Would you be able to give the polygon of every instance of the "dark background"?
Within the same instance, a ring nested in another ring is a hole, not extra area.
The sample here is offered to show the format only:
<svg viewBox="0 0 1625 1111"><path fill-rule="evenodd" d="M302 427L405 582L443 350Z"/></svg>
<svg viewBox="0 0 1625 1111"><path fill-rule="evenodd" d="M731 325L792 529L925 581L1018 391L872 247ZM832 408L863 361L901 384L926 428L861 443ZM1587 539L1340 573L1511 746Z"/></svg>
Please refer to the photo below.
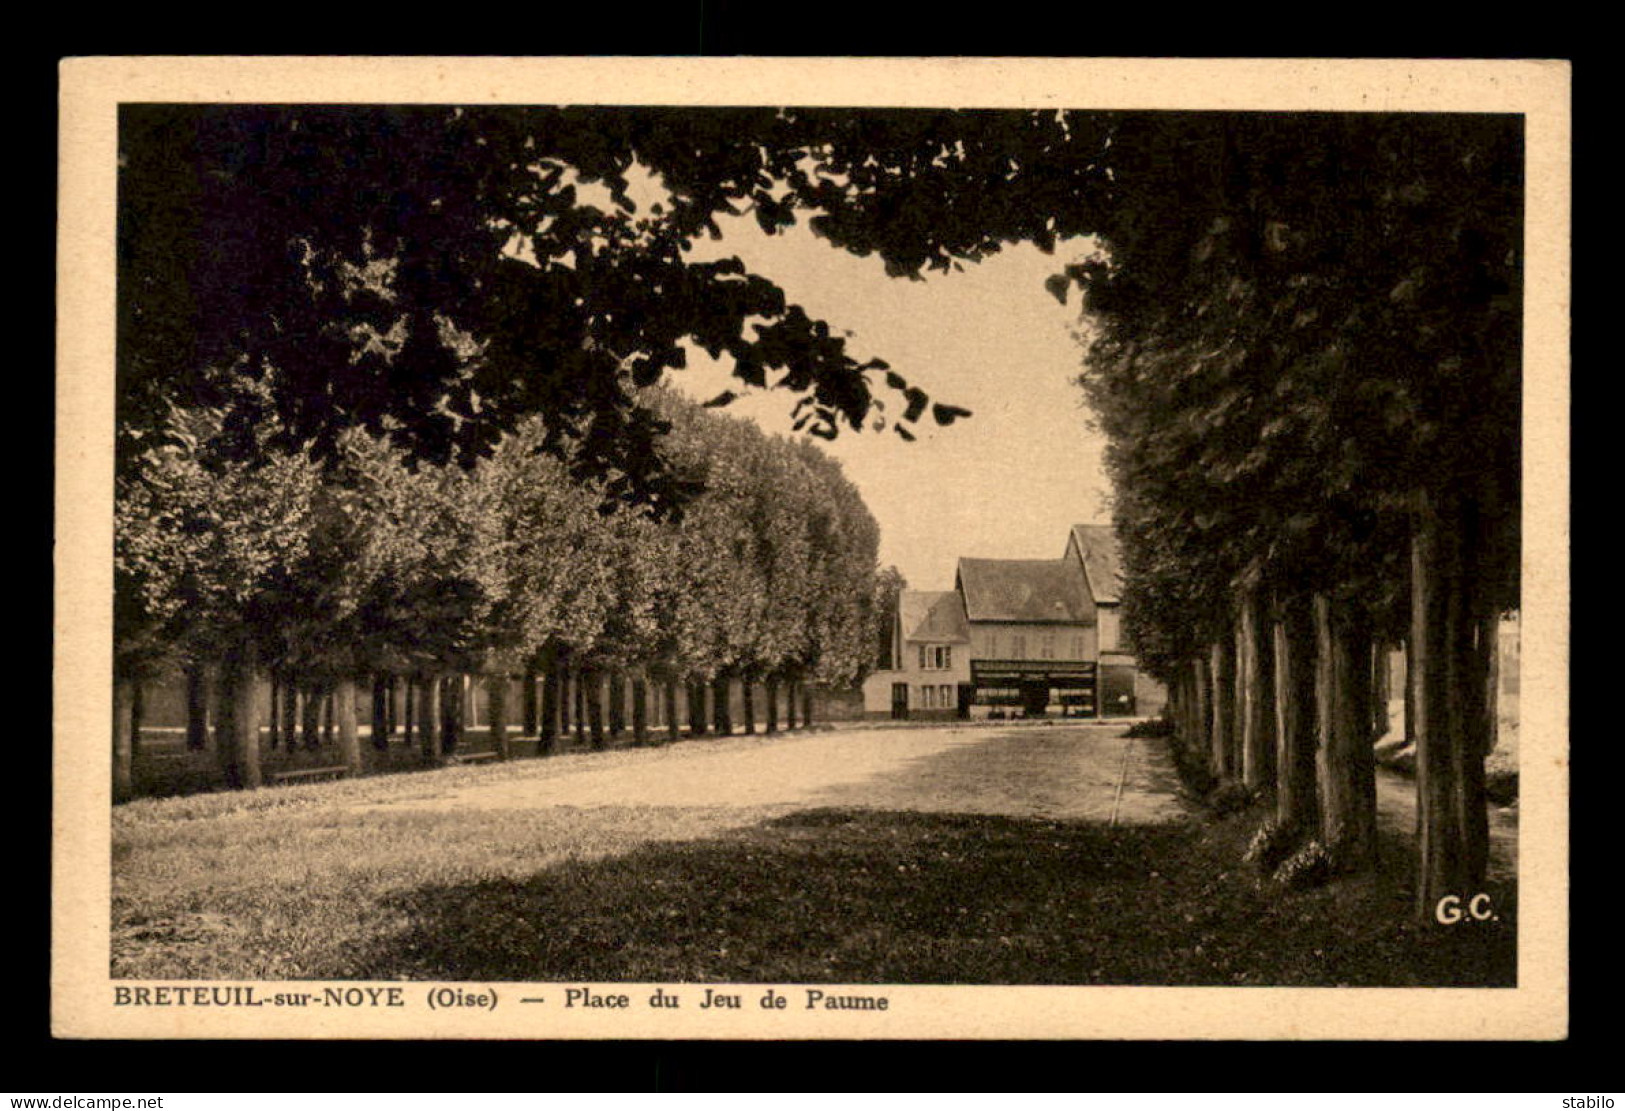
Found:
<svg viewBox="0 0 1625 1111"><path fill-rule="evenodd" d="M5 1006L10 1028L0 1086L17 1095L285 1090L366 1091L1187 1091L1620 1091L1617 1051L1606 1059L1625 1002L1618 994L1618 824L1600 824L1616 806L1617 730L1580 730L1572 799L1572 874L1581 897L1572 903L1572 1037L1565 1043L650 1043L62 1042L49 1037L49 764L51 604L50 577L54 433L48 337L41 352L7 364L24 395L14 398L12 491L21 490L20 534L31 538L21 599L46 647L16 679L24 729L9 738L7 934L14 955ZM1194 16L1170 6L778 4L693 0L687 3L419 11L369 6L350 20L277 9L216 8L185 23L154 8L110 13L78 8L7 56L10 73L23 76L27 95L11 101L12 119L23 124L12 177L23 180L31 218L11 225L45 259L54 260L56 68L62 57L111 54L409 54L918 55L1278 57L1519 57L1575 59L1575 92L1590 87L1582 44L1612 41L1575 22L1529 10L1454 7L1431 16L1412 5L1272 9L1213 6ZM55 295L49 260L12 286L13 322L40 323L18 331L50 337ZM1575 492L1619 469L1616 460L1584 459L1597 440L1578 435ZM1576 378L1580 414L1600 412L1606 372ZM1581 606L1577 641L1593 645L1602 607ZM1592 535L1605 514L1575 514L1574 532ZM1613 663L1580 650L1582 672ZM1577 690L1610 689L1601 676ZM1395 1032L1402 1035L1407 1016L1394 1014Z"/></svg>

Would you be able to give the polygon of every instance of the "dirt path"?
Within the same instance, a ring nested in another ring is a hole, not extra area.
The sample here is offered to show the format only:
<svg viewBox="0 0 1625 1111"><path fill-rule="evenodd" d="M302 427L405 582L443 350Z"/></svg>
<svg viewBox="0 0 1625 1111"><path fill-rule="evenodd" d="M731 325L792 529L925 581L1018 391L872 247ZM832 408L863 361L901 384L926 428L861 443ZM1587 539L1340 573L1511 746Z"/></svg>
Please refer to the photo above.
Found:
<svg viewBox="0 0 1625 1111"><path fill-rule="evenodd" d="M367 805L363 810L545 809L551 807L850 807L1096 820L1132 824L1167 820L1180 814L1172 770L1156 743L1126 739L1123 726L1032 726L1000 730L948 727L866 730L695 743L649 752L646 757L539 779L522 778L454 788L428 796Z"/></svg>
<svg viewBox="0 0 1625 1111"><path fill-rule="evenodd" d="M1386 827L1410 836L1415 836L1417 816L1416 788L1415 779L1380 766L1376 773L1378 820ZM1517 871L1518 813L1516 807L1501 807L1492 803L1489 812L1489 829L1490 849L1489 876L1493 879L1515 879Z"/></svg>

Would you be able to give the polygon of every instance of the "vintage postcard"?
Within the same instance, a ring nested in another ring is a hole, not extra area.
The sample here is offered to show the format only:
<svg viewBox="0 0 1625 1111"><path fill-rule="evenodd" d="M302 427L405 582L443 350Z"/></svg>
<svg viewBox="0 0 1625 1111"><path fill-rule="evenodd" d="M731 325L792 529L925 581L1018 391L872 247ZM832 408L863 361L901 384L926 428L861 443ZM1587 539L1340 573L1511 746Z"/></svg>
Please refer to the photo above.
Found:
<svg viewBox="0 0 1625 1111"><path fill-rule="evenodd" d="M52 1031L65 1038L1560 1040L1568 1034L1568 591L1570 68L1564 61L1019 59L153 58L70 59L61 66Z"/></svg>

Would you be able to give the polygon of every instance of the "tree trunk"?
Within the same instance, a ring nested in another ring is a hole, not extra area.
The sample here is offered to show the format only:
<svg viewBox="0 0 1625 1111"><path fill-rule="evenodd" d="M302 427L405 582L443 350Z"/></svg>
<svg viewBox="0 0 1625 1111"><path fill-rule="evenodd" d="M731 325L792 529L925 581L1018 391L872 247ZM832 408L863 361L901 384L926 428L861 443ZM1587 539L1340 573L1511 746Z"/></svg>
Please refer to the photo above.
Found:
<svg viewBox="0 0 1625 1111"><path fill-rule="evenodd" d="M351 775L359 776L364 771L360 746L356 708L356 684L352 678L344 677L339 680L332 697L335 713L340 752L343 762Z"/></svg>
<svg viewBox="0 0 1625 1111"><path fill-rule="evenodd" d="M690 735L694 737L702 736L707 732L705 696L706 686L704 680L691 680L686 684Z"/></svg>
<svg viewBox="0 0 1625 1111"><path fill-rule="evenodd" d="M585 690L586 714L589 726L591 748L595 751L602 751L606 748L604 721L604 679L602 673L594 670L581 673L581 681Z"/></svg>
<svg viewBox="0 0 1625 1111"><path fill-rule="evenodd" d="M1238 631L1239 692L1241 701L1242 739L1242 781L1250 790L1263 791L1273 784L1275 776L1275 736L1273 643L1264 639L1264 610L1261 592L1256 589L1247 593L1242 603Z"/></svg>
<svg viewBox="0 0 1625 1111"><path fill-rule="evenodd" d="M500 669L487 677L487 686L489 717L489 729L493 748L500 760L508 762L512 757L508 734L507 712L508 690L508 674ZM533 684L527 674L527 689L533 689Z"/></svg>
<svg viewBox="0 0 1625 1111"><path fill-rule="evenodd" d="M281 692L287 680L274 669L270 675L270 687L268 741L269 749L274 752L278 747L283 737Z"/></svg>
<svg viewBox="0 0 1625 1111"><path fill-rule="evenodd" d="M441 685L437 676L429 675L418 679L418 698L417 711L420 753L424 763L432 766L441 764L440 723L441 710L440 705Z"/></svg>
<svg viewBox="0 0 1625 1111"><path fill-rule="evenodd" d="M1195 729L1190 735L1190 748L1192 752L1201 751L1208 753L1208 763L1211 768L1212 694L1211 658L1203 657L1193 660L1195 695L1193 706Z"/></svg>
<svg viewBox="0 0 1625 1111"><path fill-rule="evenodd" d="M1205 653L1192 662L1192 718L1191 747L1192 753L1201 752L1205 766L1211 767L1212 697L1211 658Z"/></svg>
<svg viewBox="0 0 1625 1111"><path fill-rule="evenodd" d="M645 676L640 672L633 678L631 686L632 696L632 724L634 744L640 747L646 746L649 742L648 719L648 684Z"/></svg>
<svg viewBox="0 0 1625 1111"><path fill-rule="evenodd" d="M1212 689L1210 657L1205 653L1191 663L1192 679L1192 753L1201 752L1205 766L1211 767L1211 739Z"/></svg>
<svg viewBox="0 0 1625 1111"><path fill-rule="evenodd" d="M320 747L320 721L321 699L318 689L313 685L306 685L301 691L301 725L304 749L314 750Z"/></svg>
<svg viewBox="0 0 1625 1111"><path fill-rule="evenodd" d="M1274 675L1277 758L1276 763L1277 824L1301 834L1319 829L1319 818L1316 773L1317 729L1314 713L1317 696L1314 657L1316 634L1312 609L1299 597L1284 602L1272 630L1274 646Z"/></svg>
<svg viewBox="0 0 1625 1111"><path fill-rule="evenodd" d="M420 719L421 694L420 681L414 678L408 678L404 684L402 714L403 718L403 741L409 747L418 740L418 723Z"/></svg>
<svg viewBox="0 0 1625 1111"><path fill-rule="evenodd" d="M538 695L538 673L536 663L532 661L527 663L523 671L523 687L522 706L523 722L522 729L524 737L538 737L540 728L540 701Z"/></svg>
<svg viewBox="0 0 1625 1111"><path fill-rule="evenodd" d="M1349 603L1334 603L1324 595L1316 595L1313 604L1316 628L1317 730L1317 765L1322 838L1327 847L1336 847L1338 866L1352 870L1365 868L1375 861L1376 834L1374 761L1370 733L1370 627L1361 606Z"/></svg>
<svg viewBox="0 0 1625 1111"><path fill-rule="evenodd" d="M587 696L584 673L577 669L572 672L571 678L574 691L573 706L576 738L578 742L584 742L586 738L587 723L586 718L586 706Z"/></svg>
<svg viewBox="0 0 1625 1111"><path fill-rule="evenodd" d="M797 683L793 678L786 681L786 729L793 732L797 727Z"/></svg>
<svg viewBox="0 0 1625 1111"><path fill-rule="evenodd" d="M390 737L388 714L389 692L388 677L381 673L375 673L372 679L371 734L371 742L374 749L380 751L387 750Z"/></svg>
<svg viewBox="0 0 1625 1111"><path fill-rule="evenodd" d="M608 679L608 730L611 738L619 738L625 731L625 715L626 685L624 675L620 670L616 669L610 672Z"/></svg>
<svg viewBox="0 0 1625 1111"><path fill-rule="evenodd" d="M1372 674L1372 736L1373 742L1387 735L1391 724L1388 712L1390 690L1389 673L1389 647L1381 642L1373 642L1370 665Z"/></svg>
<svg viewBox="0 0 1625 1111"><path fill-rule="evenodd" d="M145 701L145 684L140 681L133 681L131 695L131 748L133 757L139 757L141 751Z"/></svg>
<svg viewBox="0 0 1625 1111"><path fill-rule="evenodd" d="M282 749L290 753L298 747L301 724L301 703L298 687L292 675L284 672L279 685L279 695L281 706L279 717Z"/></svg>
<svg viewBox="0 0 1625 1111"><path fill-rule="evenodd" d="M185 672L187 725L186 736L186 748L190 751L206 751L209 746L208 684L206 671L200 663L188 667Z"/></svg>
<svg viewBox="0 0 1625 1111"><path fill-rule="evenodd" d="M1412 640L1408 635L1402 644L1404 662L1403 691L1403 738L1406 743L1414 744L1416 737L1416 728L1415 670L1413 664Z"/></svg>
<svg viewBox="0 0 1625 1111"><path fill-rule="evenodd" d="M1485 615L1486 626L1483 633L1488 652L1488 674L1485 689L1485 753L1494 752L1499 740L1500 665L1499 634L1501 622L1498 614Z"/></svg>
<svg viewBox="0 0 1625 1111"><path fill-rule="evenodd" d="M1184 733L1189 698L1188 689L1187 667L1179 665L1167 682L1167 697L1163 710L1163 717L1171 723L1173 734L1176 738Z"/></svg>
<svg viewBox="0 0 1625 1111"><path fill-rule="evenodd" d="M1200 729L1198 712L1199 702L1198 690L1202 681L1197 661L1188 661L1182 666L1176 690L1180 691L1179 706L1175 718L1177 734L1182 744L1189 750L1193 739L1204 735Z"/></svg>
<svg viewBox="0 0 1625 1111"><path fill-rule="evenodd" d="M744 732L751 735L755 735L755 686L751 678L747 677L742 680Z"/></svg>
<svg viewBox="0 0 1625 1111"><path fill-rule="evenodd" d="M133 755L131 739L131 717L134 684L132 680L115 678L113 694L113 770L112 785L113 801L120 802L128 800L133 794Z"/></svg>
<svg viewBox="0 0 1625 1111"><path fill-rule="evenodd" d="M386 744L392 741L402 717L399 705L401 684L398 676L391 673L387 675L386 686Z"/></svg>
<svg viewBox="0 0 1625 1111"><path fill-rule="evenodd" d="M812 704L813 705L811 686L804 683L802 688L803 708L802 725L809 730L813 724Z"/></svg>
<svg viewBox="0 0 1625 1111"><path fill-rule="evenodd" d="M234 708L231 691L227 685L225 658L223 654L216 671L216 681L214 685L215 708L214 713L216 739L215 750L215 759L224 780L231 761L230 749L234 739Z"/></svg>
<svg viewBox="0 0 1625 1111"><path fill-rule="evenodd" d="M665 705L668 736L670 742L675 743L680 740L680 733L677 700L678 685L675 678L668 678L665 684Z"/></svg>
<svg viewBox="0 0 1625 1111"><path fill-rule="evenodd" d="M1482 886L1488 855L1487 816L1483 764L1489 730L1485 702L1493 639L1485 614L1475 604L1475 569L1470 552L1477 537L1476 513L1457 496L1424 491L1416 494L1412 544L1412 614L1410 674L1414 683L1416 759L1421 858L1416 910L1420 919L1431 922L1440 899L1447 895L1470 897Z"/></svg>
<svg viewBox="0 0 1625 1111"><path fill-rule="evenodd" d="M1458 698L1453 710L1461 723L1462 739L1454 748L1453 769L1457 785L1455 796L1458 824L1463 832L1464 875L1471 886L1481 886L1488 868L1489 841L1488 826L1488 803L1484 762L1491 749L1495 723L1488 696L1497 620L1494 615L1474 613L1475 593L1469 585L1464 592L1461 640L1453 656L1459 670L1450 688Z"/></svg>
<svg viewBox="0 0 1625 1111"><path fill-rule="evenodd" d="M259 744L259 726L252 650L246 646L237 646L224 653L219 678L220 702L222 711L217 749L226 784L232 789L255 789L262 784Z"/></svg>
<svg viewBox="0 0 1625 1111"><path fill-rule="evenodd" d="M329 682L323 684L323 696L322 700L323 718L322 737L323 743L329 745L333 742L335 735L335 697L333 684Z"/></svg>
<svg viewBox="0 0 1625 1111"><path fill-rule="evenodd" d="M775 734L778 730L778 693L779 685L777 679L769 678L765 685L765 730L767 734Z"/></svg>
<svg viewBox="0 0 1625 1111"><path fill-rule="evenodd" d="M1174 673L1169 683L1169 695L1166 712L1173 726L1175 742L1182 745L1190 734L1193 716L1191 711L1193 666L1183 662Z"/></svg>
<svg viewBox="0 0 1625 1111"><path fill-rule="evenodd" d="M730 697L730 679L724 675L719 675L713 680L712 691L714 723L716 732L722 736L729 736L732 731Z"/></svg>
<svg viewBox="0 0 1625 1111"><path fill-rule="evenodd" d="M441 723L441 757L449 758L458 752L463 741L465 707L464 690L464 676L460 673L446 677L444 684Z"/></svg>
<svg viewBox="0 0 1625 1111"><path fill-rule="evenodd" d="M1232 779L1239 770L1235 758L1234 729L1235 725L1234 698L1235 655L1233 637L1222 637L1211 648L1211 673L1212 685L1211 710L1211 751L1210 762L1215 776L1221 779Z"/></svg>
<svg viewBox="0 0 1625 1111"><path fill-rule="evenodd" d="M543 671L541 698L541 715L539 725L539 750L550 754L556 750L559 733L559 725L561 706L559 669L555 661L548 661Z"/></svg>

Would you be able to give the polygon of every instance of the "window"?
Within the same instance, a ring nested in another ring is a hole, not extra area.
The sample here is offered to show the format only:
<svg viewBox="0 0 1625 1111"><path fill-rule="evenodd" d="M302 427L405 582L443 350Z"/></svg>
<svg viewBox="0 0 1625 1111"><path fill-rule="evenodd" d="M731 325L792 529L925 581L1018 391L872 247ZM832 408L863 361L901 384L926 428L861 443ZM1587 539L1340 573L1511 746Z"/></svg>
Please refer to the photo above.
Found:
<svg viewBox="0 0 1625 1111"><path fill-rule="evenodd" d="M1041 659L1054 659L1055 640L1053 636L1046 635L1041 638Z"/></svg>
<svg viewBox="0 0 1625 1111"><path fill-rule="evenodd" d="M929 645L921 644L918 649L919 670L949 670L952 666L952 647L947 645Z"/></svg>
<svg viewBox="0 0 1625 1111"><path fill-rule="evenodd" d="M935 694L936 688L929 685L923 685L919 688L920 692L920 706L924 709L930 709L935 708Z"/></svg>
<svg viewBox="0 0 1625 1111"><path fill-rule="evenodd" d="M928 650L927 646L922 644L918 648L918 666L920 670L925 670L929 668L928 659Z"/></svg>
<svg viewBox="0 0 1625 1111"><path fill-rule="evenodd" d="M1026 658L1025 635L1012 635L1011 658L1017 660L1022 660Z"/></svg>
<svg viewBox="0 0 1625 1111"><path fill-rule="evenodd" d="M949 685L942 685L939 689L939 707L945 709L953 707L955 703L953 698L952 687Z"/></svg>

